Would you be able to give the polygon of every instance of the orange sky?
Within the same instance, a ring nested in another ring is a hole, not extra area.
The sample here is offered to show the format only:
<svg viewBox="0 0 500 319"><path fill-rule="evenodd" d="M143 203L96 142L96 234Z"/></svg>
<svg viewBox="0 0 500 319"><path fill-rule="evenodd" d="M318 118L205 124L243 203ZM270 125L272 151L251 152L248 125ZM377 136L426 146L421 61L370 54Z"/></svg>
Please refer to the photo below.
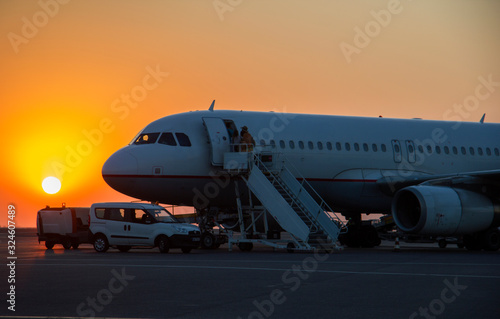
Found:
<svg viewBox="0 0 500 319"><path fill-rule="evenodd" d="M3 139L0 187L1 193L0 227L7 224L7 204L16 205L18 227L35 226L36 211L46 205L87 206L96 201L128 200L107 186L101 178L101 165L115 151L129 142L139 130L155 119L174 113L207 108L215 98L217 109L276 110L289 112L433 119L459 118L477 122L485 112L487 122L500 122L500 82L500 2L495 0L403 1L386 1L210 0L206 1L56 0L25 1L3 0L0 4L0 63L2 78L0 88L0 123ZM475 96L480 81L494 81L488 96L472 111L456 113L454 107ZM44 177L59 174L62 178L62 190L54 195L45 194L40 186Z"/></svg>

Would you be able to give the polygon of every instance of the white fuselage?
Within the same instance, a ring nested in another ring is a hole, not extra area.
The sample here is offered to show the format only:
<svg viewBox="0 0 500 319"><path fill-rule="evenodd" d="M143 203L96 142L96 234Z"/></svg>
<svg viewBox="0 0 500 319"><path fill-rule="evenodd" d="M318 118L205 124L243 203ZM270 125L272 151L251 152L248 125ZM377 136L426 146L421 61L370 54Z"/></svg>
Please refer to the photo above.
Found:
<svg viewBox="0 0 500 319"><path fill-rule="evenodd" d="M258 145L263 144L273 146L275 152L283 154L288 164L293 166L304 176L335 211L374 213L390 213L392 194L382 191L377 182L385 177L394 180L425 176L500 169L500 124L434 121L415 119L395 119L331 116L322 115L229 111L198 111L167 116L151 123L138 135L170 132L183 133L189 138L191 146L180 146L178 138L173 145L159 143L131 144L121 149L111 156L104 165L102 171L105 181L117 191L139 199L175 205L196 206L234 207L236 203L234 186L227 177L217 175L219 168L212 165L212 142L208 137L203 118L217 118L234 122L238 130L246 125Z"/></svg>

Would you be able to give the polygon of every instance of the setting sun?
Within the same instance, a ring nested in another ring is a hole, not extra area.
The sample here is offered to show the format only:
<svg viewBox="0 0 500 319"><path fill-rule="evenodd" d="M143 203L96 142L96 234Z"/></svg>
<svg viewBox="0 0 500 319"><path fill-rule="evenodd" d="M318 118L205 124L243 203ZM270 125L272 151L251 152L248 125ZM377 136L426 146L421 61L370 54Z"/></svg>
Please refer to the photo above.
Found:
<svg viewBox="0 0 500 319"><path fill-rule="evenodd" d="M45 192L49 194L54 194L58 192L61 188L61 184L60 180L55 177L48 177L44 179L42 183L42 187Z"/></svg>

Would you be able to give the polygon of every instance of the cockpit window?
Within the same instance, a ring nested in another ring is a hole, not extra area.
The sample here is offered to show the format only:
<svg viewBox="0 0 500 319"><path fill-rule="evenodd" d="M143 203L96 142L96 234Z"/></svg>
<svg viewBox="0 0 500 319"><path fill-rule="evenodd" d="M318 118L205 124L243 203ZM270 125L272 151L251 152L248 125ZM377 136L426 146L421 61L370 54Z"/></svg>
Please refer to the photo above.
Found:
<svg viewBox="0 0 500 319"><path fill-rule="evenodd" d="M192 145L191 144L189 137L186 134L182 133L175 133L176 136L180 146L184 146L188 147Z"/></svg>
<svg viewBox="0 0 500 319"><path fill-rule="evenodd" d="M162 134L158 142L161 144L163 144L171 146L176 146L177 144L174 137L172 133L162 133Z"/></svg>
<svg viewBox="0 0 500 319"><path fill-rule="evenodd" d="M148 144L152 144L156 142L160 133L146 133L144 134L140 134L136 139L133 144L136 145Z"/></svg>

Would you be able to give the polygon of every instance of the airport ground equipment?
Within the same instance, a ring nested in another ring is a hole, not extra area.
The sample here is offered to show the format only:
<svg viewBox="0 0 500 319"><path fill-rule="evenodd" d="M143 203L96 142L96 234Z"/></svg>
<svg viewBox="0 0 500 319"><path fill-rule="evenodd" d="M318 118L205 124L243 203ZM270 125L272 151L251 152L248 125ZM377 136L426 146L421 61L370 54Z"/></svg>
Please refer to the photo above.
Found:
<svg viewBox="0 0 500 319"><path fill-rule="evenodd" d="M168 253L171 248L180 248L183 253L188 253L193 249L198 248L200 243L200 231L198 226L180 222L163 207L154 204L138 203L108 202L106 203L94 203L90 209L90 229L91 242L97 252L106 252L110 247L114 247L125 253L133 247L158 247L161 253Z"/></svg>
<svg viewBox="0 0 500 319"><path fill-rule="evenodd" d="M89 208L75 207L66 207L63 205L62 207L52 208L48 206L45 208L38 211L37 216L37 233L39 242L44 241L47 249L52 249L55 244L61 244L65 249L78 248L81 243L89 243L88 236L89 223L88 222Z"/></svg>
<svg viewBox="0 0 500 319"><path fill-rule="evenodd" d="M252 196L248 196L250 202L248 206L242 205L240 197L236 198L240 224L239 235L229 231L229 250L234 243L239 246L241 250L251 250L254 243L259 243L278 248L284 248L291 252L297 250L314 250L331 251L341 249L337 242L339 234L346 229L342 221L334 214L332 210L299 172L292 173L293 167L281 153L261 150L254 152L230 152L224 154L224 171L235 177L241 177L245 182L249 190L259 201L261 205L255 206L251 201ZM290 235L288 240L283 240L278 232L269 229L267 214L271 215L281 228ZM258 233L255 224L261 219L265 230ZM249 222L244 222L244 215L250 215ZM239 195L238 183L235 183L235 193Z"/></svg>

